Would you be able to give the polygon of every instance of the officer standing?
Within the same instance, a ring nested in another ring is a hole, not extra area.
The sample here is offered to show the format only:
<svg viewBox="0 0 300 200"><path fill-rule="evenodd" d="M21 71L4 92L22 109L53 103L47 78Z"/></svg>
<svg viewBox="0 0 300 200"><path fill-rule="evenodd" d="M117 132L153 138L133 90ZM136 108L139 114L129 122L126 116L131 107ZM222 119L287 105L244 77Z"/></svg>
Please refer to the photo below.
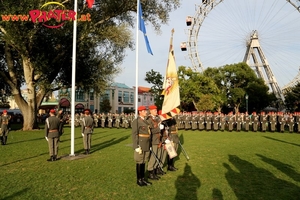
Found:
<svg viewBox="0 0 300 200"><path fill-rule="evenodd" d="M145 164L147 160L148 162L150 155L150 137L151 133L150 131L150 127L147 121L146 120L147 113L146 108L145 106L139 106L138 109L138 114L139 116L135 119L134 120L132 124L132 135L134 154L134 159L136 163L136 167L137 183L140 186L147 186L153 184L147 181L146 181L144 177L145 173Z"/></svg>
<svg viewBox="0 0 300 200"><path fill-rule="evenodd" d="M3 112L2 116L0 116L1 129L0 140L1 138L1 143L2 145L6 145L7 141L7 137L9 132L9 123L11 116L7 114L7 111L5 110L3 110Z"/></svg>
<svg viewBox="0 0 300 200"><path fill-rule="evenodd" d="M46 161L53 161L57 160L58 149L59 143L59 129L60 121L55 115L55 110L53 109L51 109L49 114L51 115L45 120L45 137L48 142L49 151L50 157L51 158Z"/></svg>
<svg viewBox="0 0 300 200"><path fill-rule="evenodd" d="M161 151L159 151L158 145L160 144L161 138L161 131L159 130L163 129L163 125L161 124L161 120L159 116L157 114L157 107L154 105L150 105L149 108L150 114L147 119L148 123L150 124L151 134L151 146L152 150L148 164L148 171L149 175L148 178L154 180L158 180L160 177L155 173L157 172L156 170L159 166L158 158L160 158L161 154L160 156Z"/></svg>
<svg viewBox="0 0 300 200"><path fill-rule="evenodd" d="M67 120L67 115L64 114L62 109L61 108L58 112L57 117L60 121L59 129L59 133L60 137L62 135L64 131L63 132L63 127Z"/></svg>
<svg viewBox="0 0 300 200"><path fill-rule="evenodd" d="M177 153L179 141L178 133L178 130L176 122L174 118L170 118L172 119L168 119L166 122L169 128L169 137L174 148ZM166 168L170 171L176 171L177 169L174 165L174 158L170 158L168 154L167 164L168 162L168 168Z"/></svg>
<svg viewBox="0 0 300 200"><path fill-rule="evenodd" d="M84 116L82 120L82 131L83 142L84 146L85 154L90 154L91 143L91 139L93 131L94 125L94 120L91 116L91 113L89 109L85 109L87 110L84 110Z"/></svg>

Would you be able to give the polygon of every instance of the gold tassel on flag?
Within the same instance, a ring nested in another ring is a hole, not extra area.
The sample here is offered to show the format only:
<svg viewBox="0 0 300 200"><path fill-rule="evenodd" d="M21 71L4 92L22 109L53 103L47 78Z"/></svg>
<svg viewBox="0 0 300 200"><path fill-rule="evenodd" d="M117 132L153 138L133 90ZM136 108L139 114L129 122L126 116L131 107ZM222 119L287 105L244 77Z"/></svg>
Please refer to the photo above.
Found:
<svg viewBox="0 0 300 200"><path fill-rule="evenodd" d="M173 43L173 39L174 29L172 29L171 33L171 36L169 54L167 65L166 74L164 80L163 89L162 95L164 95L164 99L162 107L162 111L161 116L162 120L165 120L170 118L178 114L181 111L177 108L180 104L180 101L179 84L176 65L175 60L174 51L172 43Z"/></svg>

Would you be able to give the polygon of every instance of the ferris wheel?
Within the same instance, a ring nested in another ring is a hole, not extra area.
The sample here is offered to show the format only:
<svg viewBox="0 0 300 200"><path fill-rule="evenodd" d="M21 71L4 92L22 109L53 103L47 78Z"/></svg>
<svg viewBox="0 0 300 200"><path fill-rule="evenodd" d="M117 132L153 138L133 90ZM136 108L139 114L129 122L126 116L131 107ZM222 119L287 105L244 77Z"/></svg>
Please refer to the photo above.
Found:
<svg viewBox="0 0 300 200"><path fill-rule="evenodd" d="M187 50L189 58L195 71L203 72L206 67L218 67L243 61L253 68L257 75L265 80L277 97L283 100L282 89L287 85L291 86L298 78L294 78L298 74L300 63L300 0L201 0L199 5L194 6L196 11L194 16L188 16L186 20L188 28L186 32L188 36L187 42L182 43L182 50Z"/></svg>

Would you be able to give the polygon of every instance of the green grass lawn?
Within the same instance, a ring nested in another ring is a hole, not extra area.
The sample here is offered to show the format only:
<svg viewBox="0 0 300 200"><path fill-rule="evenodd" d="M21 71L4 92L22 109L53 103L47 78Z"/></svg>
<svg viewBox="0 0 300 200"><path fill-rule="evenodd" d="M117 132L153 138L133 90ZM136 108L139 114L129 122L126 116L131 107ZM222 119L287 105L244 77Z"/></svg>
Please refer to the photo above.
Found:
<svg viewBox="0 0 300 200"><path fill-rule="evenodd" d="M68 159L71 152L70 143L70 127L65 127L65 132L61 139L59 151L60 160L55 162L46 162L49 157L47 143L44 138L44 130L32 131L11 131L8 140L8 144L0 147L0 199L20 199L25 200L30 199L39 200L56 199L91 200L95 199L104 200L108 199L117 200L122 199L136 200L140 199L155 200L179 200L183 199L190 200L197 199L201 200L218 199L230 200L239 199L254 200L258 199L265 200L285 200L300 199L300 134L279 133L217 132L180 131L181 141L191 160L187 161L179 148L179 154L174 164L179 170L175 172L168 172L157 181L152 181L153 185L148 187L140 187L136 184L135 165L133 158L133 150L131 146L131 129L95 129L92 141L92 154L88 155L75 156L75 160ZM83 144L79 128L76 128L75 139L75 151L76 155L83 153Z"/></svg>

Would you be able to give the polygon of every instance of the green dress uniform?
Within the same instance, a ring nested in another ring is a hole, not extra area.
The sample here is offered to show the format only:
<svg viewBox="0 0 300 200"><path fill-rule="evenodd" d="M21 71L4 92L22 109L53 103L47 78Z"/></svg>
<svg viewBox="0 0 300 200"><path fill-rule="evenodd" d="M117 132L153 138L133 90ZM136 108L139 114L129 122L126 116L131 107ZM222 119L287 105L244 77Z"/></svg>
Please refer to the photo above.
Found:
<svg viewBox="0 0 300 200"><path fill-rule="evenodd" d="M289 132L292 133L293 133L294 129L294 116L291 114L290 114L287 119L287 124L289 128Z"/></svg>
<svg viewBox="0 0 300 200"><path fill-rule="evenodd" d="M60 134L59 133L60 120L56 117L54 115L49 117L45 120L45 136L48 142L48 143L50 158L48 161L53 161L57 160L58 151L59 141Z"/></svg>
<svg viewBox="0 0 300 200"><path fill-rule="evenodd" d="M218 113L215 113L212 117L213 129L214 131L218 131L219 129L219 125L220 117Z"/></svg>
<svg viewBox="0 0 300 200"><path fill-rule="evenodd" d="M252 124L252 128L254 132L257 132L259 125L259 116L255 113L254 112L251 118Z"/></svg>
<svg viewBox="0 0 300 200"><path fill-rule="evenodd" d="M199 115L197 114L192 114L192 130L197 130L198 129L198 125ZM177 124L177 121L176 122Z"/></svg>
<svg viewBox="0 0 300 200"><path fill-rule="evenodd" d="M136 163L137 184L140 186L150 185L151 183L146 181L144 177L145 177L145 164L147 160L148 162L150 155L150 137L151 133L150 131L150 127L147 121L143 118L139 116L139 117L133 120L132 127L132 137L134 153L134 159ZM138 147L141 150L137 152Z"/></svg>
<svg viewBox="0 0 300 200"><path fill-rule="evenodd" d="M228 129L230 132L233 131L235 123L236 119L235 121L235 114L234 116L231 112L228 117Z"/></svg>
<svg viewBox="0 0 300 200"><path fill-rule="evenodd" d="M275 113L272 113L269 119L270 125L270 130L271 132L275 132L276 131L277 117Z"/></svg>
<svg viewBox="0 0 300 200"><path fill-rule="evenodd" d="M236 116L236 129L238 132L242 130L243 117L239 112Z"/></svg>
<svg viewBox="0 0 300 200"><path fill-rule="evenodd" d="M94 127L94 120L89 114L85 114L85 118L84 116L82 120L83 121L82 125L81 132L83 136L83 142L85 153L86 154L90 154L91 144L91 139Z"/></svg>
<svg viewBox="0 0 300 200"><path fill-rule="evenodd" d="M244 124L244 130L248 132L249 130L250 121L251 119L248 113L247 112L244 116L244 120L243 118Z"/></svg>
<svg viewBox="0 0 300 200"><path fill-rule="evenodd" d="M207 113L206 117L205 118L206 126L206 130L209 131L212 129L212 117L211 113Z"/></svg>
<svg viewBox="0 0 300 200"><path fill-rule="evenodd" d="M200 113L198 121L199 126L198 127L200 131L205 129L205 117L203 113Z"/></svg>
<svg viewBox="0 0 300 200"><path fill-rule="evenodd" d="M166 122L169 128L169 137L173 145L176 152L177 152L179 143L178 130L176 122L173 117L172 119L168 119L167 122ZM174 165L174 158L170 159L168 155L168 160L167 158L168 164L168 170L171 171L176 171L177 169Z"/></svg>
<svg viewBox="0 0 300 200"><path fill-rule="evenodd" d="M3 116L0 116L1 129L0 136L1 143L2 145L6 145L7 141L7 137L9 132L9 122L11 118L11 116L9 115L4 111L2 115Z"/></svg>
<svg viewBox="0 0 300 200"><path fill-rule="evenodd" d="M159 164L160 164L157 160L160 156L161 151L159 151L159 145L161 142L161 133L159 125L161 121L161 119L157 116L150 115L147 119L148 124L150 124L151 136L150 135L151 145L152 150L148 164L148 166L149 178L153 180L157 180L161 177L157 176L157 170L155 169L159 168Z"/></svg>

